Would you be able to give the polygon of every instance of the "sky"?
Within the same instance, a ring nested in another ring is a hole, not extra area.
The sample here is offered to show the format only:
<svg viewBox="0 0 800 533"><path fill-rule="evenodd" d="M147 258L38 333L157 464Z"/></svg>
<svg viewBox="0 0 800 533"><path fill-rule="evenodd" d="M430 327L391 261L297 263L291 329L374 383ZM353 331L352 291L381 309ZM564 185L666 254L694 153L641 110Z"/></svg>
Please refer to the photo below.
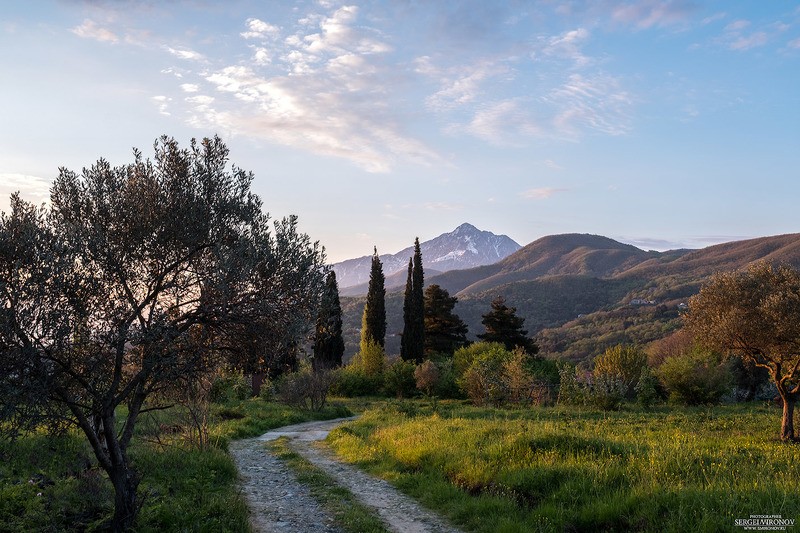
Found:
<svg viewBox="0 0 800 533"><path fill-rule="evenodd" d="M603 235L647 249L694 248L753 237L800 232L800 1L599 0L589 1L367 1L33 0L0 2L0 209L8 210L8 196L17 189L27 201L44 202L60 166L78 171L103 158L118 166L133 161L133 147L151 156L154 140L165 133L187 147L191 139L218 135L229 145L231 162L255 174L253 187L274 219L298 214L301 230L325 246L331 263L380 251L389 254L449 231L465 222L526 244L546 235L577 232Z"/></svg>

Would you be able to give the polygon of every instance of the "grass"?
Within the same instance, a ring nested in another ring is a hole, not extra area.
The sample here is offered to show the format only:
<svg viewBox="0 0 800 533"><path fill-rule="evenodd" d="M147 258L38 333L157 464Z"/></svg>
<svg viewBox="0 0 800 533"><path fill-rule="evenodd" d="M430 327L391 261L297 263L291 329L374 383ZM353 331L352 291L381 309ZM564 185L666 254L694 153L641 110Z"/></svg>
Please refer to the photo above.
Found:
<svg viewBox="0 0 800 533"><path fill-rule="evenodd" d="M436 414L422 403L413 409L407 404L391 404L367 411L360 419L332 432L328 440L341 457L391 481L396 486L470 531L734 531L734 520L755 514L800 517L800 497L795 489L800 471L799 448L776 440L779 412L762 406L744 405L689 409L660 409L652 412L626 411L612 413L554 408L508 411L442 403Z"/></svg>
<svg viewBox="0 0 800 533"><path fill-rule="evenodd" d="M348 408L338 404L317 413L297 410L256 398L213 405L209 434L210 445L202 448L187 444L180 430L182 420L177 410L158 411L140 420L129 453L134 466L143 476L139 489L143 504L135 529L142 532L175 531L241 532L249 530L247 508L236 488L236 468L226 451L229 440L259 435L275 427L317 419L329 419L351 414ZM57 436L40 433L26 435L13 442L0 441L0 533L38 531L93 531L106 529L113 511L113 490L104 472L96 467L96 461L82 434L73 431ZM164 427L178 430L174 433L163 434Z"/></svg>
<svg viewBox="0 0 800 533"><path fill-rule="evenodd" d="M309 487L311 493L332 515L341 529L349 533L384 533L388 531L381 520L368 508L359 502L348 490L341 487L327 474L290 449L287 438L283 437L269 444L269 448L279 459L283 460L295 474L299 482Z"/></svg>

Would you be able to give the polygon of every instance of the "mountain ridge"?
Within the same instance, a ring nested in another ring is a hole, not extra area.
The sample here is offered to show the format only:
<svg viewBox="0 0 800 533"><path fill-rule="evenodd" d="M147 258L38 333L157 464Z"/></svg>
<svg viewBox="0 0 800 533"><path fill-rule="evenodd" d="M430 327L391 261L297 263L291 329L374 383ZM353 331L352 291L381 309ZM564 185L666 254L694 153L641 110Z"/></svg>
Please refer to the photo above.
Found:
<svg viewBox="0 0 800 533"><path fill-rule="evenodd" d="M420 244L423 260L423 267L426 272L437 273L470 268L494 263L519 250L521 246L506 235L497 235L488 231L480 230L467 222L450 231ZM372 256L363 256L335 263L331 267L336 274L342 294L349 295L366 294ZM387 289L402 286L405 282L405 275L398 276L398 273L405 273L409 258L413 256L414 247L410 246L394 254L378 255L382 263Z"/></svg>

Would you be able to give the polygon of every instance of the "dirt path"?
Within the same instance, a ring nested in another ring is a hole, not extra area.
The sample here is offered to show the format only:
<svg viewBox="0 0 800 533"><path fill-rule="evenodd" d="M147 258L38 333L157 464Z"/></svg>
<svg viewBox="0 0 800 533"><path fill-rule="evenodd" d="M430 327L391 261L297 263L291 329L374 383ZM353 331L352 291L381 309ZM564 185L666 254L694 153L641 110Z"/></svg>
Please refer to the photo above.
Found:
<svg viewBox="0 0 800 533"><path fill-rule="evenodd" d="M242 488L251 510L253 527L258 532L335 532L331 518L310 495L307 489L298 483L291 472L264 448L264 442L286 436L292 449L331 476L364 504L374 509L392 531L403 533L458 533L458 531L433 513L421 507L415 501L400 493L385 481L370 476L355 468L337 461L329 450L313 444L324 439L332 429L353 418L305 423L273 430L259 437L231 442L230 449L242 477Z"/></svg>

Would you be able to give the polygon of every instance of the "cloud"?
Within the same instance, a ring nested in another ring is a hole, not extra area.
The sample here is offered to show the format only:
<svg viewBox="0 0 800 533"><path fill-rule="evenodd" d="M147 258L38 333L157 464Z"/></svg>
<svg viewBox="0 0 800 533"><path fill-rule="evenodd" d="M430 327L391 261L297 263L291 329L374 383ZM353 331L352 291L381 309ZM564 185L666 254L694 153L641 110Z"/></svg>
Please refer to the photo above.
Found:
<svg viewBox="0 0 800 533"><path fill-rule="evenodd" d="M612 14L613 20L642 30L654 27L666 27L686 23L694 9L692 4L678 0L674 1L670 0L641 0L637 2L620 5L613 9Z"/></svg>
<svg viewBox="0 0 800 533"><path fill-rule="evenodd" d="M181 84L180 87L184 92L190 93L194 93L199 91L199 87L197 84L185 83L186 84Z"/></svg>
<svg viewBox="0 0 800 533"><path fill-rule="evenodd" d="M534 45L531 54L531 58L535 60L554 59L564 59L573 63L573 68L580 68L589 65L593 60L582 53L582 44L589 39L590 32L584 28L578 28L576 29L567 31L559 35L547 37L539 37Z"/></svg>
<svg viewBox="0 0 800 533"><path fill-rule="evenodd" d="M561 188L546 187L540 188L530 189L519 194L524 198L528 199L541 200L550 198L554 195L571 190L567 188Z"/></svg>
<svg viewBox="0 0 800 533"><path fill-rule="evenodd" d="M172 55L181 59L193 61L204 61L205 57L200 53L186 48L178 49L167 46L166 49Z"/></svg>
<svg viewBox="0 0 800 533"><path fill-rule="evenodd" d="M246 20L246 23L248 30L239 34L246 39L274 39L278 37L280 33L280 28L276 26L255 18L251 18Z"/></svg>
<svg viewBox="0 0 800 533"><path fill-rule="evenodd" d="M172 99L164 95L151 96L151 100L156 103L160 115L169 116L172 114L168 111L169 103Z"/></svg>
<svg viewBox="0 0 800 533"><path fill-rule="evenodd" d="M113 32L105 28L101 27L95 22L90 19L85 19L81 25L71 29L71 32L82 38L87 38L105 42L116 43L119 39Z"/></svg>
<svg viewBox="0 0 800 533"><path fill-rule="evenodd" d="M460 204L444 202L429 202L423 205L426 210L437 211L458 211L464 209L464 205Z"/></svg>
<svg viewBox="0 0 800 533"><path fill-rule="evenodd" d="M232 135L243 135L308 151L320 155L345 159L370 172L388 172L400 159L425 165L442 162L440 156L423 142L403 132L402 110L394 108L390 103L399 99L402 88L397 85L398 76L387 64L385 58L392 48L380 40L378 32L358 21L359 9L354 6L343 6L326 14L305 16L287 31L257 19L247 19L243 40L255 38L253 33L266 34L274 40L270 48L249 46L255 51L250 57L234 64L220 65L192 75L198 79L188 79L185 71L181 87L197 87L196 96L184 98L186 121L196 127L221 129ZM204 59L210 66L216 58L206 58L188 49L169 49L170 54L187 59Z"/></svg>
<svg viewBox="0 0 800 533"><path fill-rule="evenodd" d="M768 35L764 32L756 32L750 35L738 37L731 42L729 46L733 50L748 50L752 48L765 45L768 41Z"/></svg>
<svg viewBox="0 0 800 533"><path fill-rule="evenodd" d="M628 133L631 128L630 110L633 106L633 97L622 88L618 78L606 75L585 76L580 74L572 74L564 84L549 93L543 100L554 108L555 114L552 120L553 129L557 134L574 139L587 131L595 131L611 135L620 135Z"/></svg>
<svg viewBox="0 0 800 533"><path fill-rule="evenodd" d="M797 38L787 43L787 47L793 49L800 49L800 38Z"/></svg>
<svg viewBox="0 0 800 533"><path fill-rule="evenodd" d="M37 204L45 203L49 201L49 192L52 181L37 176L15 173L0 173L0 201L4 206L8 206L7 200L12 193L19 191L22 199Z"/></svg>
<svg viewBox="0 0 800 533"><path fill-rule="evenodd" d="M434 111L445 111L457 108L474 101L480 96L483 91L482 85L491 78L508 73L508 66L487 60L483 60L474 65L468 67L451 69L450 75L442 75L441 83L442 88L426 99L427 106ZM427 58L417 58L417 72L425 72L430 75L442 72L430 64Z"/></svg>

